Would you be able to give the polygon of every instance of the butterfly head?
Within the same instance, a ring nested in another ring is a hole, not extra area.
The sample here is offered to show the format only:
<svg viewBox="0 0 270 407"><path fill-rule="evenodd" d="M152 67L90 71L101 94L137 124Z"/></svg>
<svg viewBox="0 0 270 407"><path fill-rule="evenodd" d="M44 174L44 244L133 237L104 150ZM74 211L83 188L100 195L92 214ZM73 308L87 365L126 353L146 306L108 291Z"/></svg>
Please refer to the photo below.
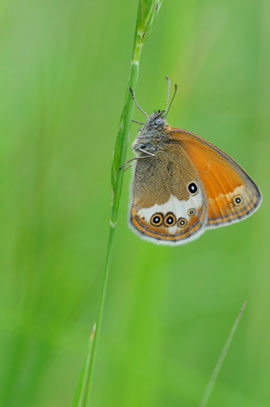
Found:
<svg viewBox="0 0 270 407"><path fill-rule="evenodd" d="M168 84L168 92L167 97L166 110L161 110L155 111L150 115L147 114L137 102L132 88L130 88L131 95L135 104L139 110L143 113L146 118L146 122L141 122L134 120L133 121L137 123L142 125L139 131L136 139L133 145L133 150L140 155L143 153L147 153L153 156L158 150L160 145L164 139L166 131L168 125L166 122L166 118L168 114L176 93L177 89L177 85L175 85L175 90L172 98L170 101L170 81L168 77L166 77Z"/></svg>
<svg viewBox="0 0 270 407"><path fill-rule="evenodd" d="M166 126L166 119L165 115L166 111L163 110L163 111L158 110L158 111L153 112L149 117L145 125L150 129L154 129L161 130L165 128Z"/></svg>
<svg viewBox="0 0 270 407"><path fill-rule="evenodd" d="M161 142L165 135L166 128L168 127L165 116L166 111L159 111L161 110L153 112L150 116L148 116L147 120L139 130L135 141L133 144L133 150L139 154L145 152L151 154L155 154L158 150Z"/></svg>

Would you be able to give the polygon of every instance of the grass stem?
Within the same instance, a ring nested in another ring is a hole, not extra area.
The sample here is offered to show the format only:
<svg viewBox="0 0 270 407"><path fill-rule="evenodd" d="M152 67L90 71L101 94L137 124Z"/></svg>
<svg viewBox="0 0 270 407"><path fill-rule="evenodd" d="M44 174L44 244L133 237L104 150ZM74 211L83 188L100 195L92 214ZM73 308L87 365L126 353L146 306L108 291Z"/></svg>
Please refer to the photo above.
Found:
<svg viewBox="0 0 270 407"><path fill-rule="evenodd" d="M219 373L222 367L227 354L234 336L241 319L246 305L246 301L245 300L236 319L232 327L225 344L221 352L215 367L211 376L203 397L200 403L199 407L206 407L208 401L216 382Z"/></svg>
<svg viewBox="0 0 270 407"><path fill-rule="evenodd" d="M89 347L85 365L86 367L83 371L83 376L79 382L73 407L85 407L91 404L91 395L93 383L93 377L103 315L107 288L114 233L116 227L120 200L122 188L124 171L120 171L120 167L124 164L126 157L128 142L128 138L133 110L133 101L129 89L131 88L135 91L138 78L141 53L145 40L149 33L153 24L155 18L161 6L162 0L139 0L139 3L132 58L130 66L130 72L128 84L126 92L124 105L120 119L120 123L116 140L113 158L111 176L112 196L110 225L104 272L100 298L98 308L98 312L96 324L96 331L92 342Z"/></svg>

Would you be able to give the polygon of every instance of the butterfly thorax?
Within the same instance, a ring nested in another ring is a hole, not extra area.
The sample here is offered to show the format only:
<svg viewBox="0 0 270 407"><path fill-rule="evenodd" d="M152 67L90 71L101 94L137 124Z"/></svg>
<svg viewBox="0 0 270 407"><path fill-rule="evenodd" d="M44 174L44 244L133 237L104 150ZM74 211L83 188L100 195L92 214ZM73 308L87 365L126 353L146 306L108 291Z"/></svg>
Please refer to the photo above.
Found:
<svg viewBox="0 0 270 407"><path fill-rule="evenodd" d="M166 142L167 138L166 131L169 126L166 122L164 115L165 111L157 111L152 114L144 125L139 131L134 143L133 143L132 147L135 153L139 156L145 154L143 153L156 154L161 146Z"/></svg>

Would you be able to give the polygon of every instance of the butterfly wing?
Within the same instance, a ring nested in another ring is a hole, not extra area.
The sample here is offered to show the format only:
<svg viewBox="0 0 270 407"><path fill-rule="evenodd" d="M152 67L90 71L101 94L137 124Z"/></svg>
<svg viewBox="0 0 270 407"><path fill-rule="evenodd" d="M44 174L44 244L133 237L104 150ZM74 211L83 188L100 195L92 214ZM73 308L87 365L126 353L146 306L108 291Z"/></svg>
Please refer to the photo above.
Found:
<svg viewBox="0 0 270 407"><path fill-rule="evenodd" d="M253 213L259 206L261 202L261 195L259 189L255 183L241 167L227 154L212 144L194 134L181 129L169 129L168 135L171 140L179 143L188 155L198 172L207 198L208 214L207 227L216 227L239 221Z"/></svg>
<svg viewBox="0 0 270 407"><path fill-rule="evenodd" d="M207 219L207 204L203 188L197 171L190 159L179 143L172 143L164 145L154 157L144 157L137 160L133 176L131 205L130 212L130 226L144 238L162 244L180 244L197 237L203 232Z"/></svg>

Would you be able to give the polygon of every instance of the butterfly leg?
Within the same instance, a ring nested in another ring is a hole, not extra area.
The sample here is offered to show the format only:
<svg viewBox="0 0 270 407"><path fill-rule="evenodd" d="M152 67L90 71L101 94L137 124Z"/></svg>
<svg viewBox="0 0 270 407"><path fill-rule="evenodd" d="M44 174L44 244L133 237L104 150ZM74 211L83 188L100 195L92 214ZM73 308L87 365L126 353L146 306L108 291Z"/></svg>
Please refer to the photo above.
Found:
<svg viewBox="0 0 270 407"><path fill-rule="evenodd" d="M125 168L127 164L128 164L136 160L147 158L149 158L149 157L147 154L146 156L140 157L134 157L131 159L126 161L119 169L120 170L124 169L125 171L133 165L135 163L130 164L127 168ZM154 157L155 156L151 153L147 153L149 154ZM147 152L142 150L142 152L146 153Z"/></svg>
<svg viewBox="0 0 270 407"><path fill-rule="evenodd" d="M144 125L145 125L145 122L137 121L138 120L133 120L131 121L137 124Z"/></svg>
<svg viewBox="0 0 270 407"><path fill-rule="evenodd" d="M134 157L131 159L126 161L119 169L120 170L124 169L125 166L135 160L139 158L138 157Z"/></svg>
<svg viewBox="0 0 270 407"><path fill-rule="evenodd" d="M134 165L134 162L130 164L125 168L124 167L124 172L125 172Z"/></svg>
<svg viewBox="0 0 270 407"><path fill-rule="evenodd" d="M143 153L147 154L153 157L155 157L155 154L154 154L150 152L145 150L146 149L138 148L138 152L139 151ZM138 157L141 158L147 158L145 157Z"/></svg>

